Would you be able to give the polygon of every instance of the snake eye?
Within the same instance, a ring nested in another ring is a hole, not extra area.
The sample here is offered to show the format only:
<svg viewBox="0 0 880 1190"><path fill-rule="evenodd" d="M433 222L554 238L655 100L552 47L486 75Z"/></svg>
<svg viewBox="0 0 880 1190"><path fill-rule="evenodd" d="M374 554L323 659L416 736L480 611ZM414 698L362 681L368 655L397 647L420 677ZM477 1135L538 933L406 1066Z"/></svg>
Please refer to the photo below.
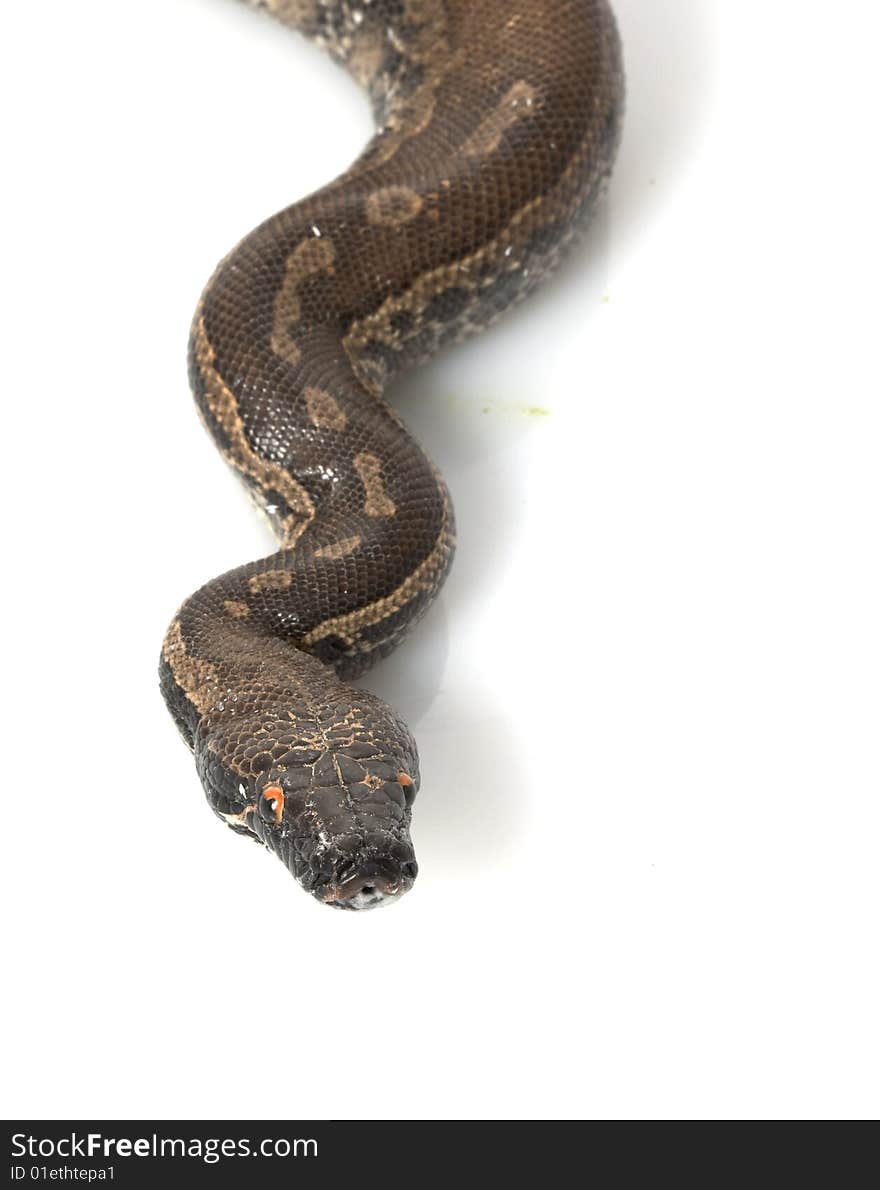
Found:
<svg viewBox="0 0 880 1190"><path fill-rule="evenodd" d="M403 789L406 805L411 806L415 798L416 790L415 784L412 778L402 770L398 775L397 781Z"/></svg>
<svg viewBox="0 0 880 1190"><path fill-rule="evenodd" d="M269 785L261 793L258 806L260 817L267 822L281 824L285 798L282 788L277 785Z"/></svg>

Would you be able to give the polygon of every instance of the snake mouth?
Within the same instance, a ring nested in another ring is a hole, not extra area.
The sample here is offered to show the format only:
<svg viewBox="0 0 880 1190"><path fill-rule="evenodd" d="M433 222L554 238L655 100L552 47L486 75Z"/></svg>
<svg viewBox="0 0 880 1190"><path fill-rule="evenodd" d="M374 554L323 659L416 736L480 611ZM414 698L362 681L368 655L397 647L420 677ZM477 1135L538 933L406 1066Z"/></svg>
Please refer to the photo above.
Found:
<svg viewBox="0 0 880 1190"><path fill-rule="evenodd" d="M336 880L316 891L316 895L326 904L336 908L356 911L384 906L400 899L413 885L417 871L416 861L394 866L394 871L389 870L391 865L377 861L369 861L348 873L341 873Z"/></svg>

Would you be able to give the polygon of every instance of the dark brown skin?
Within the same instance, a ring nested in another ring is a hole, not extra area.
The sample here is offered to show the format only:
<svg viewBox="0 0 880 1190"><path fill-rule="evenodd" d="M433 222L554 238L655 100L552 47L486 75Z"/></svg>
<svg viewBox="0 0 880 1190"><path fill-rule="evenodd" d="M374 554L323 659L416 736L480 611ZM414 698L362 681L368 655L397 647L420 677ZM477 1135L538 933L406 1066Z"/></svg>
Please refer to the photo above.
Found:
<svg viewBox="0 0 880 1190"><path fill-rule="evenodd" d="M387 380L449 342L481 330L545 278L590 217L609 177L619 137L624 92L619 43L605 0L264 0L258 4L327 46L370 91L379 132L353 167L330 186L268 220L229 254L209 282L194 320L189 373L199 410L218 447L271 518L282 546L277 553L213 580L183 603L166 637L160 669L163 695L196 760L210 805L234 828L267 844L315 898L338 907L365 908L407 892L417 871L409 835L411 807L419 782L416 743L394 711L370 694L346 683L393 649L429 606L447 575L454 549L453 510L443 480L382 396Z"/></svg>

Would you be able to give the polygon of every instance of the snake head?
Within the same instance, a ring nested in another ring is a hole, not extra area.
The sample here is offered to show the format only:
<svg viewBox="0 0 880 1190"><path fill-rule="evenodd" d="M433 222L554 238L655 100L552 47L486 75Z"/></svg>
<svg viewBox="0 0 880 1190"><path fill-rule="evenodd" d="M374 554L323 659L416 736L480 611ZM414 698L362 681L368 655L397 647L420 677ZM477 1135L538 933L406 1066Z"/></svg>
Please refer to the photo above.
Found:
<svg viewBox="0 0 880 1190"><path fill-rule="evenodd" d="M320 902L342 909L365 909L395 901L412 887L418 870L408 829L419 780L417 750L410 732L392 709L369 692L339 683L320 662L301 654L296 660L300 673L329 685L332 697L321 703L293 690L271 691L273 705L259 717L204 715L194 733L195 758L210 805L237 833L250 834L276 853L304 889Z"/></svg>
<svg viewBox="0 0 880 1190"><path fill-rule="evenodd" d="M412 803L418 781L398 765L376 757L356 759L345 751L324 754L315 764L270 772L259 783L251 829L283 860L301 885L319 901L337 908L356 910L380 906L399 898L411 888L418 870L409 834Z"/></svg>

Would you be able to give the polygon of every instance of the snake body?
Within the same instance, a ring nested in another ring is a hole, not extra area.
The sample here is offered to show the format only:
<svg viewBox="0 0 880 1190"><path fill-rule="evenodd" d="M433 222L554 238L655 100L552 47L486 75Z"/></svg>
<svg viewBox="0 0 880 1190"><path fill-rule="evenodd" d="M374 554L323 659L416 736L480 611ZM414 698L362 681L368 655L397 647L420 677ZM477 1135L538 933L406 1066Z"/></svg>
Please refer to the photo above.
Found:
<svg viewBox="0 0 880 1190"><path fill-rule="evenodd" d="M484 328L547 276L596 206L611 170L621 128L623 78L616 24L605 0L255 0L263 8L324 46L367 88L375 112L377 135L340 179L262 223L221 262L202 295L190 337L190 378L200 415L223 455L270 518L279 539L278 552L211 580L182 604L164 639L159 674L166 703L194 757L210 806L232 829L266 844L314 898L337 907L360 909L394 899L411 888L417 869L408 829L419 780L416 744L395 711L350 681L395 647L432 602L447 575L454 552L453 512L446 484L382 395L390 378L449 343Z"/></svg>

